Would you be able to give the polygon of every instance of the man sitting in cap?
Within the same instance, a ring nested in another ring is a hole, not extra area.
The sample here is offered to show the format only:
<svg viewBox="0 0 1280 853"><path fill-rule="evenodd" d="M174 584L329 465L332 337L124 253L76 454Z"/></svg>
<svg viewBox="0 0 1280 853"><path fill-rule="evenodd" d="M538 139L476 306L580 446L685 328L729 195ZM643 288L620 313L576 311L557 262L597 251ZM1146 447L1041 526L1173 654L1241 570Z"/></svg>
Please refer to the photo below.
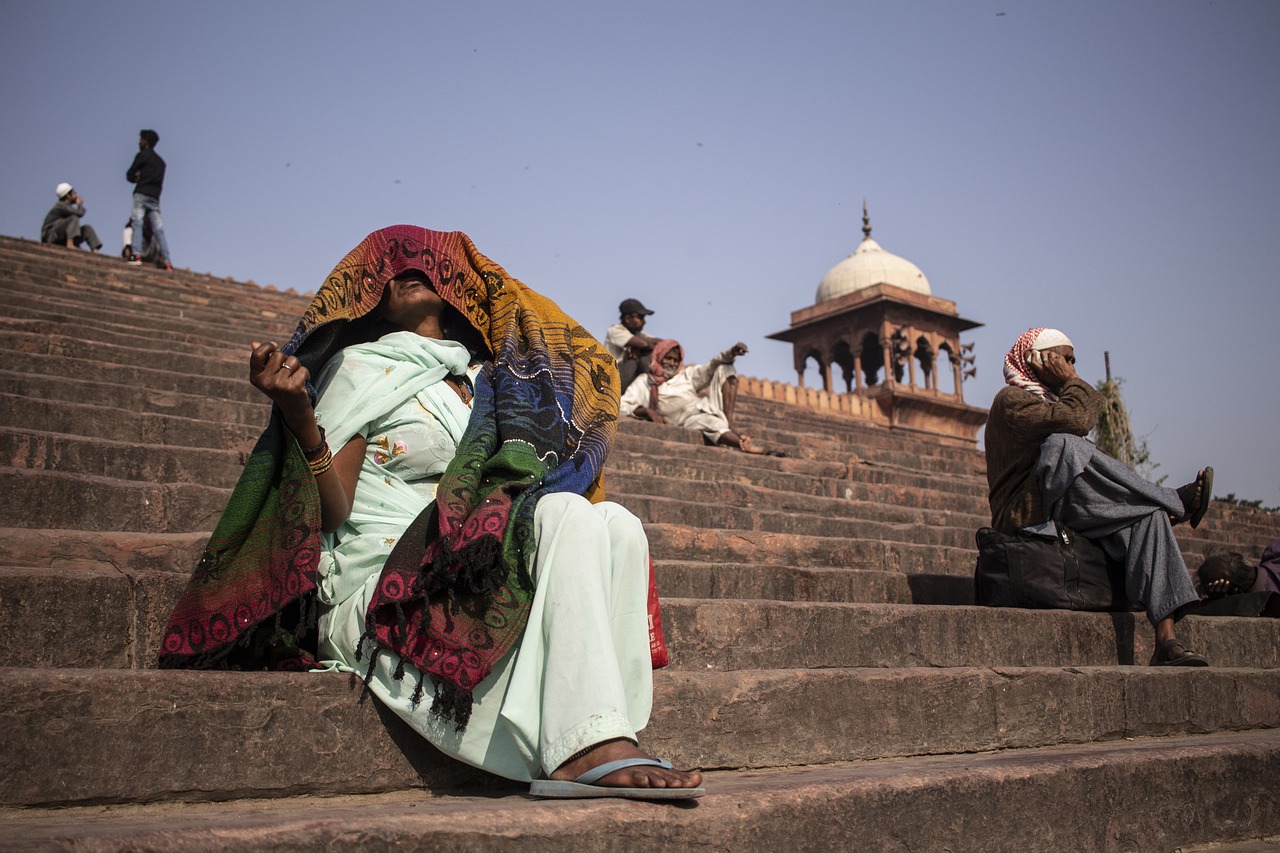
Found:
<svg viewBox="0 0 1280 853"><path fill-rule="evenodd" d="M629 298L622 301L619 307L620 322L610 327L604 340L605 348L614 356L618 366L621 390L625 391L637 375L648 372L651 351L658 340L642 333L647 316L655 313L636 299Z"/></svg>
<svg viewBox="0 0 1280 853"><path fill-rule="evenodd" d="M91 252L95 253L101 248L102 244L93 228L81 221L86 212L82 198L68 182L59 183L55 190L58 200L45 217L41 231L41 243L64 245L68 247L77 247L86 242Z"/></svg>

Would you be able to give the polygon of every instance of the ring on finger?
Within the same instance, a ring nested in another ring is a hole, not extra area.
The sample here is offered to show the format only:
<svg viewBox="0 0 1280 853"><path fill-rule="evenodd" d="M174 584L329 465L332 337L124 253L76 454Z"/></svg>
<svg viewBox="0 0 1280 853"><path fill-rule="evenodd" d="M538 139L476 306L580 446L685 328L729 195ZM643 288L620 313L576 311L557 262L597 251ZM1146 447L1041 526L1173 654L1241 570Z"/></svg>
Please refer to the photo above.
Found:
<svg viewBox="0 0 1280 853"><path fill-rule="evenodd" d="M286 364L282 363L281 368L287 370L291 372L293 371L293 368Z"/></svg>

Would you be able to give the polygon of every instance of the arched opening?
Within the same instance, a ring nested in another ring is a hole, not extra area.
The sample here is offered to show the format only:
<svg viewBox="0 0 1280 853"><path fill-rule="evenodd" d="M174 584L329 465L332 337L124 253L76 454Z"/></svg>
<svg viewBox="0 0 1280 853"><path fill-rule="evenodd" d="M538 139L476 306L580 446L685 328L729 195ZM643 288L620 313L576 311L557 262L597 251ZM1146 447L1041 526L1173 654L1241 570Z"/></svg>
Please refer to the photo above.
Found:
<svg viewBox="0 0 1280 853"><path fill-rule="evenodd" d="M854 355L847 341L841 340L833 348L832 363L840 368L844 386L844 393L852 393L855 389L855 360ZM833 375L833 385L836 379Z"/></svg>
<svg viewBox="0 0 1280 853"><path fill-rule="evenodd" d="M801 387L821 388L827 391L825 363L821 352L815 348L811 348L804 355L798 367L799 378ZM814 370L811 374L811 365Z"/></svg>
<svg viewBox="0 0 1280 853"><path fill-rule="evenodd" d="M884 366L884 357L878 335L872 332L868 332L862 337L860 359L866 386L874 386L881 382L880 374Z"/></svg>
<svg viewBox="0 0 1280 853"><path fill-rule="evenodd" d="M946 367L952 375L954 388L952 393L959 395L959 374L957 366L959 364L958 357L950 344L945 342L939 346L940 355L945 352L947 359Z"/></svg>
<svg viewBox="0 0 1280 853"><path fill-rule="evenodd" d="M921 387L927 389L933 389L934 385L932 380L935 360L935 352L930 342L923 335L917 338L914 355L918 363L922 378Z"/></svg>

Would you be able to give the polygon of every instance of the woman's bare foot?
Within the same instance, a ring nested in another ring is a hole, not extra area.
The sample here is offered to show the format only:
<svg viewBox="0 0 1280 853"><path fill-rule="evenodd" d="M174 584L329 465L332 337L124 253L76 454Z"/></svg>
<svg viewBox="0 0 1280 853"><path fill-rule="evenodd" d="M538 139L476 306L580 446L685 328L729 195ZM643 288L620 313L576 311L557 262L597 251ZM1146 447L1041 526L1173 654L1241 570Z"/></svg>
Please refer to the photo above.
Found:
<svg viewBox="0 0 1280 853"><path fill-rule="evenodd" d="M624 768L608 774L593 784L606 787L663 788L696 788L701 784L702 774L696 771L683 771L655 766L642 765ZM573 781L586 772L607 762L630 758L653 758L625 738L603 742L582 757L565 763L551 773L550 779L560 781Z"/></svg>

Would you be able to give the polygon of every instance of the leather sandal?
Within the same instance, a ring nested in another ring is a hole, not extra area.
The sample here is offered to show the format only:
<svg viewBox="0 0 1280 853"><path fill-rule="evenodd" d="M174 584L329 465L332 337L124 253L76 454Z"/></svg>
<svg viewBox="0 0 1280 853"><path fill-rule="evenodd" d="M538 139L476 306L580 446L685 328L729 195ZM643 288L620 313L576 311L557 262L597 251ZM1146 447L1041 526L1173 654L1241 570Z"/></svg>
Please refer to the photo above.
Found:
<svg viewBox="0 0 1280 853"><path fill-rule="evenodd" d="M1209 664L1206 658L1185 646L1180 640L1174 638L1158 644L1149 663L1150 666L1180 666L1207 667Z"/></svg>

